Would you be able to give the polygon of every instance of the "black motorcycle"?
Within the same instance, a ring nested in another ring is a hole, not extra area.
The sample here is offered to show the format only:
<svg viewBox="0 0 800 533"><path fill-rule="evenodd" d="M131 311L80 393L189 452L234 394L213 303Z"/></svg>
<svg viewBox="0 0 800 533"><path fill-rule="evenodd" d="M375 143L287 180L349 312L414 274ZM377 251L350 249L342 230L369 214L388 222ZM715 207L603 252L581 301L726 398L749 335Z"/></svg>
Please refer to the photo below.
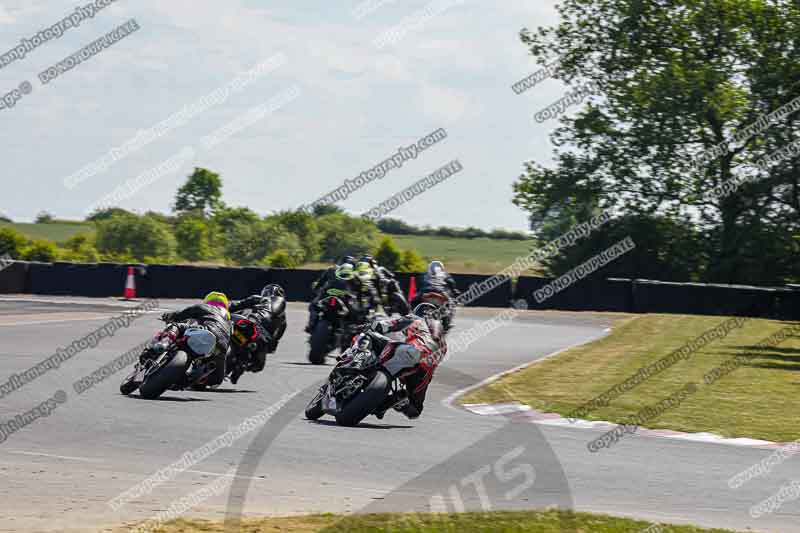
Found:
<svg viewBox="0 0 800 533"><path fill-rule="evenodd" d="M416 372L412 367L394 378L383 366L382 360L389 357L400 342L386 342L374 337L368 330L357 335L352 344L338 359L338 363L329 375L328 382L322 386L305 409L305 417L310 420L316 420L326 414L334 416L338 424L344 426L355 426L370 414L383 415L388 409L402 407L408 396L404 378Z"/></svg>
<svg viewBox="0 0 800 533"><path fill-rule="evenodd" d="M199 389L223 383L225 372L225 354L216 353L216 339L212 333L202 328L189 327L183 336L173 340L167 338L149 345L143 352L133 371L120 385L120 392L124 395L129 395L138 389L141 398L156 399L167 390L182 390L188 388Z"/></svg>
<svg viewBox="0 0 800 533"><path fill-rule="evenodd" d="M226 375L232 384L236 384L243 373L248 371L256 373L262 371L266 362L266 346L268 334L264 331L262 326L246 312L240 314L233 314L231 318L233 329L231 340L231 349L226 362Z"/></svg>
<svg viewBox="0 0 800 533"><path fill-rule="evenodd" d="M328 295L320 300L315 307L318 314L318 319L310 337L309 361L314 364L324 364L326 356L337 347L342 352L346 350L356 332L357 327L365 321L368 317L354 313L342 299L333 295Z"/></svg>
<svg viewBox="0 0 800 533"><path fill-rule="evenodd" d="M407 300L403 294L401 287L396 279L390 278L381 280L380 292L382 296L382 306L388 314L396 313L400 315L405 315L409 313L411 309Z"/></svg>

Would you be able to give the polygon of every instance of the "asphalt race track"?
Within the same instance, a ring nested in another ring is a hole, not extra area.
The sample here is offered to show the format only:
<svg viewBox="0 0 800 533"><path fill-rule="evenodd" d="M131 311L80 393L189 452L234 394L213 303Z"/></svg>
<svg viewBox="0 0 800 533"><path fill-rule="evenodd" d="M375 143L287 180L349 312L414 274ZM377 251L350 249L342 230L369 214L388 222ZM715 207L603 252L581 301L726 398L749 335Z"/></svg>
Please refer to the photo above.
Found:
<svg viewBox="0 0 800 533"><path fill-rule="evenodd" d="M422 418L412 422L392 411L381 421L371 416L359 428L340 428L323 418L318 424L304 420L302 409L330 368L306 364L305 304L290 305L288 332L262 374L245 374L235 387L228 383L215 392L169 391L158 402L118 394L123 371L79 395L72 384L151 336L160 325L155 312L139 318L129 326L0 400L0 421L5 421L64 391L67 399L47 417L38 419L0 443L0 531L97 531L154 515L182 497L234 472L230 489L206 501L187 514L199 517L234 520L240 510L247 516L324 512L520 509L552 505L659 521L763 531L800 531L800 502L788 502L777 512L753 520L748 508L772 495L781 485L800 477L800 461L792 458L773 471L734 490L727 487L727 479L772 453L766 450L630 435L610 449L590 454L585 445L601 431L510 422L502 417L480 417L442 403L455 392L499 372L603 335L612 320L604 315L530 312L477 342L441 367L431 388ZM5 297L0 299L0 384L99 327L129 304L111 300ZM114 512L107 501L289 394L297 394L261 429L257 429ZM461 309L457 319L457 332L494 316L496 309ZM176 309L187 302L162 301L162 309Z"/></svg>

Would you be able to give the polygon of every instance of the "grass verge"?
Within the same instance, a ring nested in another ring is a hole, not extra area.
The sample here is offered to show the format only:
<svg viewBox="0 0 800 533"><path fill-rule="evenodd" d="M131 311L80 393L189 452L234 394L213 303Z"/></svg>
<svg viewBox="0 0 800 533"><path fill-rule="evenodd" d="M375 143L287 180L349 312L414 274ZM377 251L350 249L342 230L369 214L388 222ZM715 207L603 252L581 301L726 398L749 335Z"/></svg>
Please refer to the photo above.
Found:
<svg viewBox="0 0 800 533"><path fill-rule="evenodd" d="M425 533L442 532L475 533L479 532L506 533L561 533L564 524L568 523L573 533L638 533L653 525L646 522L594 514L553 511L530 511L520 512L463 513L459 514L382 514L341 516L328 514L243 521L241 533L269 533L286 532L309 533L315 532L336 533L362 533L388 531L395 533ZM186 520L180 519L161 526L155 533L223 533L223 523L198 520ZM734 533L729 530L715 529L711 530L688 526L671 526L662 529L671 533Z"/></svg>
<svg viewBox="0 0 800 533"><path fill-rule="evenodd" d="M697 384L697 391L678 405L647 421L643 426L693 432L708 431L729 437L749 437L784 442L800 438L800 431L794 415L800 407L800 339L797 333L800 323L749 318L740 328L733 328L727 336L712 341L682 360L655 375L580 418L621 423L645 407L654 405L692 382ZM461 403L492 403L518 401L541 411L570 415L575 409L636 374L639 369L667 355L725 321L726 317L671 315L644 315L616 323L610 335L504 377L461 398ZM735 357L741 362L734 370L710 384L704 382L704 375ZM761 345L763 340L780 331L792 332L784 341L771 346Z"/></svg>

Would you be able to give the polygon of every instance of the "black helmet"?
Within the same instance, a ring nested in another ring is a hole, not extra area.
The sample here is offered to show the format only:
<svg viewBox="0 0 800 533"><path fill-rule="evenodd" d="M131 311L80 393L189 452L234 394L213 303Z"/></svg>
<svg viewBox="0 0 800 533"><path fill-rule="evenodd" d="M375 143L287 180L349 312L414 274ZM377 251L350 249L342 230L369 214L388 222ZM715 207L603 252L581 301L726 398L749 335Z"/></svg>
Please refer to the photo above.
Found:
<svg viewBox="0 0 800 533"><path fill-rule="evenodd" d="M285 293L282 287L276 284L268 284L262 289L261 294L262 297L269 297L271 298L276 296L285 297Z"/></svg>
<svg viewBox="0 0 800 533"><path fill-rule="evenodd" d="M354 266L355 266L356 262L355 258L350 255L346 255L341 257L339 261L338 260L337 265L350 264Z"/></svg>
<svg viewBox="0 0 800 533"><path fill-rule="evenodd" d="M371 255L367 254L365 254L360 257L359 261L361 262L365 262L369 264L374 267L376 263L375 259Z"/></svg>

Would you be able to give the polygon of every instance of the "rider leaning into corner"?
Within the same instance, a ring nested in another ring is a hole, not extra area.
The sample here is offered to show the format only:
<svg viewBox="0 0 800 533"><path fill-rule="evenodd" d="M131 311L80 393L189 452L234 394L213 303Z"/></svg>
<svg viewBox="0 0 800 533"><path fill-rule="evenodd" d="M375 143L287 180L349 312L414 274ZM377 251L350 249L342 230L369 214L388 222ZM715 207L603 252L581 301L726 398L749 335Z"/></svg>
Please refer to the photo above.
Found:
<svg viewBox="0 0 800 533"><path fill-rule="evenodd" d="M265 366L267 354L274 353L286 329L286 308L285 293L282 287L276 284L269 284L263 288L260 294L253 295L241 300L230 301L229 311L233 313L247 309L251 310L249 318L257 323L258 346L253 355L253 360L249 370L253 372L260 372ZM235 384L239 376L231 376L231 381Z"/></svg>
<svg viewBox="0 0 800 533"><path fill-rule="evenodd" d="M162 314L161 319L169 324L165 329L156 335L155 339L156 343L168 338L173 341L184 335L187 329L192 328L205 329L214 335L216 341L214 361L217 369L208 379L208 385L217 385L223 382L225 374L225 362L230 346L230 338L232 334L232 327L230 322L229 301L226 295L220 292L211 292L203 298L203 303L192 305L182 310ZM147 356L149 348L146 348L143 356Z"/></svg>
<svg viewBox="0 0 800 533"><path fill-rule="evenodd" d="M374 321L370 326L370 335L377 340L385 342L397 341L383 335L397 332L402 334L403 341L395 347L393 352L384 355L382 361L385 369L395 377L407 369L415 369L414 373L405 378L407 397L390 396L382 407L375 414L380 420L391 406L411 419L418 418L423 409L426 393L436 368L446 355L447 347L441 322L424 309L435 310L434 306L423 303L416 307L412 313L396 319Z"/></svg>
<svg viewBox="0 0 800 533"><path fill-rule="evenodd" d="M443 262L436 260L430 262L426 271L423 275L414 299L410 302L411 306L416 308L421 302L424 294L430 292L443 294L449 297L451 300L457 297L461 293L457 287L454 279L450 274L445 271ZM448 313L444 318L446 330L450 330L453 326L452 313Z"/></svg>
<svg viewBox="0 0 800 533"><path fill-rule="evenodd" d="M352 264L346 262L336 268L334 276L318 289L318 293L309 305L309 321L305 329L306 333L312 333L318 321L319 316L317 305L324 297L334 296L342 300L347 307L356 317L355 321L357 322L367 315L374 302L370 292L366 302L362 294L362 286L356 275Z"/></svg>

